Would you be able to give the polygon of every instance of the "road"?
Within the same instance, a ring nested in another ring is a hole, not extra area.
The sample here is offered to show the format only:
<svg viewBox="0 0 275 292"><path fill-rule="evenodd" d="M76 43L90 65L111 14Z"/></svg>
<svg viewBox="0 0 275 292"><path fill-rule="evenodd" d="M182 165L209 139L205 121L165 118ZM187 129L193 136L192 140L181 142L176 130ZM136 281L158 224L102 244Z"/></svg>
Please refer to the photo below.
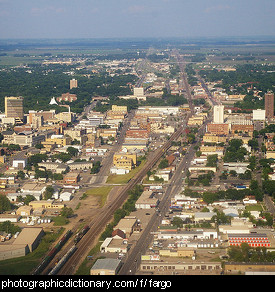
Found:
<svg viewBox="0 0 275 292"><path fill-rule="evenodd" d="M141 255L145 253L153 239L153 234L157 229L165 215L168 212L171 198L174 195L182 191L182 180L186 177L186 173L194 156L196 151L195 148L198 145L199 141L198 139L195 143L190 146L185 155L181 160L178 166L167 187L165 194L158 207L159 212L155 212L146 226L137 242L128 253L125 259L122 267L119 272L119 275L131 275L135 274L140 264L141 259ZM205 123L200 128L197 134L197 138L205 132Z"/></svg>
<svg viewBox="0 0 275 292"><path fill-rule="evenodd" d="M141 259L141 255L145 253L153 239L153 234L157 229L162 219L165 215L169 209L170 201L172 196L182 191L182 185L183 180L186 176L186 173L194 156L196 151L196 146L200 143L199 137L205 133L206 128L206 124L210 122L212 118L211 114L208 119L201 125L196 136L196 142L190 146L187 150L185 156L181 160L177 167L175 172L171 179L164 196L158 207L159 212L155 212L152 216L146 227L143 231L139 239L135 245L128 253L125 259L122 267L119 272L119 275L128 275L135 274L140 264ZM192 115L194 112L194 107L192 101L192 97L187 79L187 76L184 70L185 66L182 57L175 50L174 53L177 57L179 67L180 65L182 83L183 83L191 111ZM186 129L187 120L182 123L183 131L185 127Z"/></svg>
<svg viewBox="0 0 275 292"><path fill-rule="evenodd" d="M194 105L192 101L192 96L190 88L188 81L187 74L185 71L186 64L184 61L183 56L180 55L178 51L179 50L173 50L173 54L176 56L178 65L180 69L180 79L181 77L180 84L181 82L183 86L186 94L186 97L188 101L190 110L192 115L194 114Z"/></svg>
<svg viewBox="0 0 275 292"><path fill-rule="evenodd" d="M110 171L110 167L112 166L113 162L113 157L115 153L119 151L124 141L126 132L130 125L131 120L134 116L134 111L131 111L128 115L128 116L124 121L123 125L121 129L120 134L117 138L117 142L113 145L107 157L103 160L101 169L97 175L95 175L95 179L93 181L93 185L96 185L101 184L105 182L106 176L108 176Z"/></svg>

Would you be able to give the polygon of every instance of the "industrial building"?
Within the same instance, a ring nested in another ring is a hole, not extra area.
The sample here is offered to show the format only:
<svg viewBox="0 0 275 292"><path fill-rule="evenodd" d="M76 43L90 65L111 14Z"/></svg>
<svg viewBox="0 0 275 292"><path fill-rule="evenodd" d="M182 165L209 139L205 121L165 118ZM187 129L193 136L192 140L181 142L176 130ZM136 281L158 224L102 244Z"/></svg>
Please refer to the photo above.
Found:
<svg viewBox="0 0 275 292"><path fill-rule="evenodd" d="M22 230L15 240L10 244L0 244L0 260L4 260L8 259L13 258L24 256L31 252L33 252L37 247L40 241L44 234L43 228L36 228L31 227L33 228L23 228Z"/></svg>
<svg viewBox="0 0 275 292"><path fill-rule="evenodd" d="M121 266L121 260L109 258L104 258L106 259L98 259L96 262L90 270L90 275L116 275L118 272Z"/></svg>

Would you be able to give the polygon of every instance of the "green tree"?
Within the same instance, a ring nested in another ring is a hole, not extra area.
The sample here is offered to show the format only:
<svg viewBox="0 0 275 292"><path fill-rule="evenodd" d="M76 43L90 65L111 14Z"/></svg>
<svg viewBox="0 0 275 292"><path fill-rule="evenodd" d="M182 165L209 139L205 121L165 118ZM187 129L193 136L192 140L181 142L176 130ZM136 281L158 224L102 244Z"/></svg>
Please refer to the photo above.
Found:
<svg viewBox="0 0 275 292"><path fill-rule="evenodd" d="M158 167L160 168L158 169L163 169L169 166L168 161L167 159L162 159L164 160L160 160L162 161L160 162Z"/></svg>
<svg viewBox="0 0 275 292"><path fill-rule="evenodd" d="M68 147L67 150L68 154L72 157L75 156L76 157L77 156L79 151L77 151L79 150L73 147Z"/></svg>
<svg viewBox="0 0 275 292"><path fill-rule="evenodd" d="M67 207L63 207L65 208L62 208L60 215L63 217L68 218L72 217L72 216L74 213L72 209L73 208Z"/></svg>
<svg viewBox="0 0 275 292"><path fill-rule="evenodd" d="M7 197L3 195L0 195L0 210L1 212L8 211L12 209L12 205Z"/></svg>
<svg viewBox="0 0 275 292"><path fill-rule="evenodd" d="M45 200L47 200L51 198L54 192L54 188L51 186L47 186L45 191L43 195Z"/></svg>

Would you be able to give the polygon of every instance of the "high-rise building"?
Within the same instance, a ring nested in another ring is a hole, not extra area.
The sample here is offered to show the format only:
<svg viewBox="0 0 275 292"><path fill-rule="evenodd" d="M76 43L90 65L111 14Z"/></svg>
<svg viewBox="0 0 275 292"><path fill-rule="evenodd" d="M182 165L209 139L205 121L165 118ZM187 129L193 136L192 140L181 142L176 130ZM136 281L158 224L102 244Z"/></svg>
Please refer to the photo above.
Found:
<svg viewBox="0 0 275 292"><path fill-rule="evenodd" d="M266 118L269 119L274 117L274 94L275 93L269 92L265 94L265 108Z"/></svg>
<svg viewBox="0 0 275 292"><path fill-rule="evenodd" d="M78 83L76 79L72 79L71 81L70 79L70 89L75 88L79 87L78 86Z"/></svg>
<svg viewBox="0 0 275 292"><path fill-rule="evenodd" d="M213 122L217 124L221 124L224 123L224 106L222 105L215 105L214 108L214 113Z"/></svg>
<svg viewBox="0 0 275 292"><path fill-rule="evenodd" d="M7 117L11 117L16 119L20 119L22 122L24 117L23 108L23 97L19 96L21 97L5 97L5 116Z"/></svg>

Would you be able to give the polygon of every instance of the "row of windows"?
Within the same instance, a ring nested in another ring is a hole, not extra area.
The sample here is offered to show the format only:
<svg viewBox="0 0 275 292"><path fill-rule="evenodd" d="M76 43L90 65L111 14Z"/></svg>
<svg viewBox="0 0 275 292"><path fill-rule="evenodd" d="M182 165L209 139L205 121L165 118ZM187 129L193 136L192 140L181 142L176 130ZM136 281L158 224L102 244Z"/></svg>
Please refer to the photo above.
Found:
<svg viewBox="0 0 275 292"><path fill-rule="evenodd" d="M244 242L251 243L269 243L269 240L231 240L228 242L233 243L237 243L241 242L240 243Z"/></svg>
<svg viewBox="0 0 275 292"><path fill-rule="evenodd" d="M230 237L229 240L268 240L268 238L266 237L251 237L253 238L249 237Z"/></svg>
<svg viewBox="0 0 275 292"><path fill-rule="evenodd" d="M269 247L270 247L270 243L249 243L249 245L253 247L258 247L256 246L260 247L262 246ZM242 242L238 243L230 243L231 246L239 246Z"/></svg>
<svg viewBox="0 0 275 292"><path fill-rule="evenodd" d="M189 265L191 266L182 267L181 270L218 270L222 268L218 265L214 266L210 265L211 266L201 265L193 265L195 266ZM174 270L177 268L174 266L145 266L145 265L141 267L143 268L141 269L146 270Z"/></svg>

